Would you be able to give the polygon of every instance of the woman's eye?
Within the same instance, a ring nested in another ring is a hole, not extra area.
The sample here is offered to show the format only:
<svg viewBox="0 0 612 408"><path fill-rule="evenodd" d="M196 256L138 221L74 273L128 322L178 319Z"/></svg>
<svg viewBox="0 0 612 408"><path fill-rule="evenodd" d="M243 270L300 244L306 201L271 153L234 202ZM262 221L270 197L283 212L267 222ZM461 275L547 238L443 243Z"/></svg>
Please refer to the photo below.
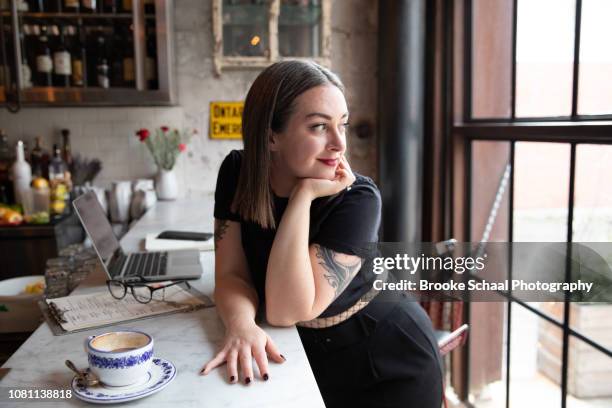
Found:
<svg viewBox="0 0 612 408"><path fill-rule="evenodd" d="M311 125L311 129L315 131L322 131L326 129L326 124L317 124L312 126Z"/></svg>

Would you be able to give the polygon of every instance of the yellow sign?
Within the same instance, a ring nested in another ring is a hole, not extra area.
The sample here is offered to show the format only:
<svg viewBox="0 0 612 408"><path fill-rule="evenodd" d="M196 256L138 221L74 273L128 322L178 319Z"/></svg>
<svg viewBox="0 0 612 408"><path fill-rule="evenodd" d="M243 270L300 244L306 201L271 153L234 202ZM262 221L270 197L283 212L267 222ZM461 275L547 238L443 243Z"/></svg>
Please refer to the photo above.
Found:
<svg viewBox="0 0 612 408"><path fill-rule="evenodd" d="M244 104L244 102L210 102L210 118L209 135L211 139L242 139L242 115Z"/></svg>

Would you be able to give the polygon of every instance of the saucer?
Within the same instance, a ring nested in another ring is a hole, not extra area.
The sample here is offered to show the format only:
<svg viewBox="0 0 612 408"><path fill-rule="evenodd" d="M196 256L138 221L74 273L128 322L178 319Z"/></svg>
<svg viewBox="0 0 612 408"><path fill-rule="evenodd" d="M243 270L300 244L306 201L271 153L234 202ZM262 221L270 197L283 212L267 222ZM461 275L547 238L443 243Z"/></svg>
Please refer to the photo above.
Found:
<svg viewBox="0 0 612 408"><path fill-rule="evenodd" d="M71 387L76 397L87 402L102 404L109 404L129 401L145 397L154 394L167 386L175 378L177 371L175 366L169 361L159 358L153 358L151 368L148 374L148 379L138 384L120 387L98 384L94 386L90 386L79 384L76 376L72 379Z"/></svg>

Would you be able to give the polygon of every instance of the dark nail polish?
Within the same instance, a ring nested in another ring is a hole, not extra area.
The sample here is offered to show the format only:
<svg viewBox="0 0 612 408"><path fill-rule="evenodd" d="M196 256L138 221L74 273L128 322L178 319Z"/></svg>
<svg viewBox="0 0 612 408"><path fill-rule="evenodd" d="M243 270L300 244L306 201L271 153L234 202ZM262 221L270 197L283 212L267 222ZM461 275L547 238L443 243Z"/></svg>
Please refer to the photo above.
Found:
<svg viewBox="0 0 612 408"><path fill-rule="evenodd" d="M230 378L230 382L232 382L232 384L235 380L235 376L231 376Z"/></svg>
<svg viewBox="0 0 612 408"><path fill-rule="evenodd" d="M268 381L269 377L269 376L266 372L263 376L264 381Z"/></svg>
<svg viewBox="0 0 612 408"><path fill-rule="evenodd" d="M281 358L286 361L286 357L284 355L280 354Z"/></svg>
<svg viewBox="0 0 612 408"><path fill-rule="evenodd" d="M245 384L249 384L251 381L250 377L246 377L245 382Z"/></svg>

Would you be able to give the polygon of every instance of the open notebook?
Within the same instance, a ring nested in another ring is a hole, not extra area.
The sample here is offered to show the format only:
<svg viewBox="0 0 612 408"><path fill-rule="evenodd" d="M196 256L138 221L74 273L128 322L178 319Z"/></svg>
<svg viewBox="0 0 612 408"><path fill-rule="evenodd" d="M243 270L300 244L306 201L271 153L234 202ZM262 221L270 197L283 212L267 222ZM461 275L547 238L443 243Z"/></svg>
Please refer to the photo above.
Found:
<svg viewBox="0 0 612 408"><path fill-rule="evenodd" d="M53 333L58 335L142 319L179 312L186 312L214 306L210 298L193 288L185 289L177 285L165 289L164 301L153 300L146 304L139 303L129 293L121 300L114 299L107 290L89 294L77 295L39 301L39 305Z"/></svg>

